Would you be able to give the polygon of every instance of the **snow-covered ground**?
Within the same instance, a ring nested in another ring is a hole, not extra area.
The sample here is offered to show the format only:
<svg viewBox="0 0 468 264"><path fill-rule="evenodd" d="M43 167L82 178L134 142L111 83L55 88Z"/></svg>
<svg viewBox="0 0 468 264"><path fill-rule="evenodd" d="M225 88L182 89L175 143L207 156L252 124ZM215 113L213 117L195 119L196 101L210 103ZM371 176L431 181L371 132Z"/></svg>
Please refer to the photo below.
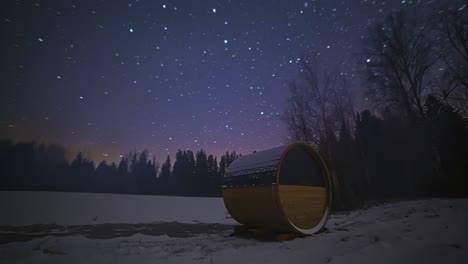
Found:
<svg viewBox="0 0 468 264"><path fill-rule="evenodd" d="M108 194L41 192L0 192L0 211L9 213L0 217L0 225L19 226L38 224L76 225L113 223L142 223L165 222L195 223L199 222L206 223L215 223L232 224L236 223L230 217L225 208L221 198L196 198L161 196L126 195Z"/></svg>
<svg viewBox="0 0 468 264"><path fill-rule="evenodd" d="M41 232L41 226L33 226L37 237L20 242L0 243L0 263L273 263L455 263L468 263L468 199L438 199L403 202L383 205L346 214L332 215L327 225L328 230L315 236L283 242L264 242L230 236L230 226L236 223L227 216L222 200L217 198L193 198L110 195L51 193L0 192L0 223L1 227L0 236L13 237L29 228L20 226L35 224L47 224ZM136 227L133 233L102 238L96 238L89 235L95 228L111 226L114 231L120 228ZM191 232L182 236L157 231L179 228L190 230L201 225L218 232ZM149 231L161 233L158 235L146 235ZM80 227L64 227L60 225L80 225ZM167 223L176 221L186 224ZM51 229L52 222L58 225Z"/></svg>

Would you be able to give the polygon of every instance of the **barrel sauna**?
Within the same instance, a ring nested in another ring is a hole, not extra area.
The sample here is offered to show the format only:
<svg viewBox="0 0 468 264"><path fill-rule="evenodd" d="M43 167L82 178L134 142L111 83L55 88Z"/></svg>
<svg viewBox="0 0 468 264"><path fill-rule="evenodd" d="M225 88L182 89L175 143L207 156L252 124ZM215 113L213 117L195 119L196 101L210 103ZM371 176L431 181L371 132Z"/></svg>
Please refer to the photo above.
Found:
<svg viewBox="0 0 468 264"><path fill-rule="evenodd" d="M236 159L228 168L223 179L222 193L224 202L228 211L235 220L243 225L274 230L282 232L293 232L306 235L318 232L325 224L329 215L331 204L330 178L325 164L318 151L309 144L300 142L285 146L279 147L247 155Z"/></svg>

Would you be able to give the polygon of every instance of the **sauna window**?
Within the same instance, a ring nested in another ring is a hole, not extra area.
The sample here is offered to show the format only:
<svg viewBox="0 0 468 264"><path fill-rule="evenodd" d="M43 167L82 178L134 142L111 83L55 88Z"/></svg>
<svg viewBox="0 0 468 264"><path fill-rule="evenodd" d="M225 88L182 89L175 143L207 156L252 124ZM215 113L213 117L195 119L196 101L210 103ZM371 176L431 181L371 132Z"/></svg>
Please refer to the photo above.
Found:
<svg viewBox="0 0 468 264"><path fill-rule="evenodd" d="M297 148L290 149L286 155L281 166L279 179L279 183L285 185L319 186L325 187L324 181L322 173L319 162L315 158L312 153L305 148L299 147L295 147Z"/></svg>

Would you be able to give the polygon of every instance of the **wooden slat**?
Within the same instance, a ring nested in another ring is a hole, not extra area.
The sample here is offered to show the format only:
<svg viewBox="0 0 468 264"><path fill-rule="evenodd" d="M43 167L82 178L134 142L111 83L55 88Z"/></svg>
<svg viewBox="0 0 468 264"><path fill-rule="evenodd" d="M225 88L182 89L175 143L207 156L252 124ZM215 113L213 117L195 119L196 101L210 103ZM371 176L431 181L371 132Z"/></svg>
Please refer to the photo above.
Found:
<svg viewBox="0 0 468 264"><path fill-rule="evenodd" d="M305 186L285 185L278 185L280 199L285 216L296 226L302 229L311 229L319 223L323 216L327 203L327 193L326 188L320 187Z"/></svg>
<svg viewBox="0 0 468 264"><path fill-rule="evenodd" d="M327 193L326 188L320 187L303 186L281 185L274 185L272 186L265 186L234 188L224 189L223 194L225 204L232 217L238 222L245 225L257 227L268 227L276 230L291 231L292 227L288 223L288 219L296 226L301 229L310 229L316 226L321 220L327 204ZM282 209L280 207L279 201L281 203Z"/></svg>
<svg viewBox="0 0 468 264"><path fill-rule="evenodd" d="M290 230L290 227L282 214L275 197L277 188L274 184L273 186L266 186L248 187L223 189L223 196L226 207L233 218L238 222L245 225L257 227L267 227L278 230Z"/></svg>

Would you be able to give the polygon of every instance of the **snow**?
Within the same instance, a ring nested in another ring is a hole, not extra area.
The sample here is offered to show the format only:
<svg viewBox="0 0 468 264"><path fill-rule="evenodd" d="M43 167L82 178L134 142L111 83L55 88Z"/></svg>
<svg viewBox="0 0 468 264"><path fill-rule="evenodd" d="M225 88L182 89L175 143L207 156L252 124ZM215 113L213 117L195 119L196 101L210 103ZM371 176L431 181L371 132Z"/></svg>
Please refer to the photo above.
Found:
<svg viewBox="0 0 468 264"><path fill-rule="evenodd" d="M362 210L332 215L327 224L328 230L316 235L284 242L265 242L230 236L230 229L218 233L202 234L180 238L166 235L150 236L136 233L128 237L116 237L108 239L89 238L84 235L64 236L50 235L37 238L24 242L15 242L0 244L0 263L203 263L335 263L428 263L468 263L468 199L432 199L386 204ZM233 222L225 219L224 210L221 199L162 197L114 195L70 194L56 193L48 194L50 200L63 197L69 204L73 198L77 203L94 201L99 205L101 199L105 200L107 205L114 203L118 205L102 214L133 222L143 222L164 219L174 221L193 222L194 219L216 221L220 224ZM199 215L186 214L153 210L151 218L142 210L138 211L127 206L142 204L148 207L161 209L161 201L178 203L180 211L190 211L194 203L199 205ZM40 198L37 193L24 196L19 193L1 193L0 212L10 212L3 198L10 198L9 202L26 204L25 199ZM32 223L43 216L35 216L37 211L28 214L32 219L22 221ZM82 214L93 215L86 210L94 210L75 204ZM131 217L118 215L128 211L142 214ZM6 223L2 214L2 224ZM53 215L62 217L60 213Z"/></svg>
<svg viewBox="0 0 468 264"><path fill-rule="evenodd" d="M108 194L74 193L32 192L0 192L0 212L9 212L0 217L0 226L21 226L37 224L76 225L113 223L143 223L166 222L195 223L212 223L232 224L236 222L231 219L224 205L222 198L213 198L157 196L127 195Z"/></svg>
<svg viewBox="0 0 468 264"><path fill-rule="evenodd" d="M248 170L273 166L276 166L280 159L283 152L289 146L282 146L278 147L240 157L234 160L227 170L228 173L239 171ZM235 176L238 174L228 174L231 176Z"/></svg>

